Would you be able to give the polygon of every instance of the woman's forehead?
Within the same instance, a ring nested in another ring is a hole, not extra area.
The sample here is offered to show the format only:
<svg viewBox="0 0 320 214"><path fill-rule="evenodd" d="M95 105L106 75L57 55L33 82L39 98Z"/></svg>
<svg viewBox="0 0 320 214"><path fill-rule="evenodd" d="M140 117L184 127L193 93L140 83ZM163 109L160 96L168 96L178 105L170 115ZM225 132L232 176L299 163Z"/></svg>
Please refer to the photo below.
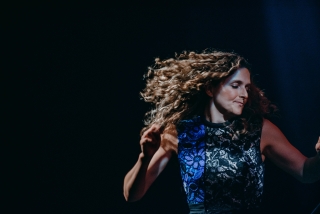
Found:
<svg viewBox="0 0 320 214"><path fill-rule="evenodd" d="M246 68L239 68L231 75L225 79L224 83L226 84L232 82L240 82L246 85L251 83L250 73L248 69Z"/></svg>

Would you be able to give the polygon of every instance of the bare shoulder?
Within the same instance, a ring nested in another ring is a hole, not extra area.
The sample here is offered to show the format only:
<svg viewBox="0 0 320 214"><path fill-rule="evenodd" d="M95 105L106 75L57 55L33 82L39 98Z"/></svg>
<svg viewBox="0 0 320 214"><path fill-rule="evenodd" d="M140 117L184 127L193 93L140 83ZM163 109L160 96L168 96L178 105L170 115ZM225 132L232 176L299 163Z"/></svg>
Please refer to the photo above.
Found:
<svg viewBox="0 0 320 214"><path fill-rule="evenodd" d="M264 119L263 122L261 136L261 140L260 147L262 159L264 162L266 155L266 150L271 146L270 142L274 142L276 141L271 139L273 134L271 134L275 132L278 130L280 131L272 122L267 119Z"/></svg>
<svg viewBox="0 0 320 214"><path fill-rule="evenodd" d="M269 120L268 119L264 119L263 122L261 136L261 150L264 155L274 150L274 148L279 148L292 147L292 146L279 128Z"/></svg>
<svg viewBox="0 0 320 214"><path fill-rule="evenodd" d="M263 125L262 130L264 132L272 132L277 131L275 132L279 131L281 132L279 128L269 120L268 119L264 119L263 121Z"/></svg>
<svg viewBox="0 0 320 214"><path fill-rule="evenodd" d="M286 138L278 127L269 120L264 118L263 123L261 137L261 145L263 149L269 146L272 146L273 144L284 143L288 143L287 139Z"/></svg>

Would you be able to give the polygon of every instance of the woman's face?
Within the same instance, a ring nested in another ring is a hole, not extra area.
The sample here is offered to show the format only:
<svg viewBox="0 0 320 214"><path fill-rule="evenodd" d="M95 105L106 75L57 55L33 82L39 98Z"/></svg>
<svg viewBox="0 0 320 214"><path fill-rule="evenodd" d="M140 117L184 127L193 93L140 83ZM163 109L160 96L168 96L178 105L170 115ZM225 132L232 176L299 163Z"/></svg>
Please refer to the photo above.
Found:
<svg viewBox="0 0 320 214"><path fill-rule="evenodd" d="M247 92L249 88L251 83L249 70L246 68L239 68L235 73L228 77L217 86L208 91L212 93L207 93L212 99L214 107L210 107L211 111L217 111L222 114L225 118L229 118L237 115L241 115L243 109L248 99L248 92ZM211 113L215 114L218 112L213 112Z"/></svg>

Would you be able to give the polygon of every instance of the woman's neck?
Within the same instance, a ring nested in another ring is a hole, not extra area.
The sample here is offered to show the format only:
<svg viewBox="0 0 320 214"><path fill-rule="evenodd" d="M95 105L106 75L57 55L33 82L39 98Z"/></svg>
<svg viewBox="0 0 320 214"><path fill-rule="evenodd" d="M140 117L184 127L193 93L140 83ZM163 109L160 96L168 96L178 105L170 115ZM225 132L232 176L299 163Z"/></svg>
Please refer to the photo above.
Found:
<svg viewBox="0 0 320 214"><path fill-rule="evenodd" d="M209 103L205 109L204 115L205 115L206 120L212 123L223 123L230 119L231 117L226 114L226 113L224 114L217 109L212 100L210 100Z"/></svg>

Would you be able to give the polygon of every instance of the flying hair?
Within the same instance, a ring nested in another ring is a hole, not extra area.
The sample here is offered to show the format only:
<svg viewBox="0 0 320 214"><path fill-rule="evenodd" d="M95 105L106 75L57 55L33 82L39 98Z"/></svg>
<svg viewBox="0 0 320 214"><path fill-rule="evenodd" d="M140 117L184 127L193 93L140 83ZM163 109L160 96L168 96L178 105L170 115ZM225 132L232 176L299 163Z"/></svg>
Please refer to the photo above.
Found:
<svg viewBox="0 0 320 214"><path fill-rule="evenodd" d="M200 53L189 51L185 51L180 54L176 53L174 58L163 60L156 58L153 66L148 68L148 72L143 76L146 81L146 86L140 94L142 98L145 102L151 103L152 109L146 113L144 122L145 126L141 131L142 133L153 124L160 124L163 128L167 128L173 125L175 126L182 120L192 118L199 115L203 115L205 107L209 100L209 96L205 92L205 88L210 85L215 86L240 68L246 68L250 71L250 64L241 56L233 52L227 52L206 50ZM252 83L248 92L248 101L244 107L242 115L233 121L232 125L238 134L242 134L247 133L248 129L253 128L254 124L261 124L264 115L274 112L276 109L264 95L262 91Z"/></svg>

